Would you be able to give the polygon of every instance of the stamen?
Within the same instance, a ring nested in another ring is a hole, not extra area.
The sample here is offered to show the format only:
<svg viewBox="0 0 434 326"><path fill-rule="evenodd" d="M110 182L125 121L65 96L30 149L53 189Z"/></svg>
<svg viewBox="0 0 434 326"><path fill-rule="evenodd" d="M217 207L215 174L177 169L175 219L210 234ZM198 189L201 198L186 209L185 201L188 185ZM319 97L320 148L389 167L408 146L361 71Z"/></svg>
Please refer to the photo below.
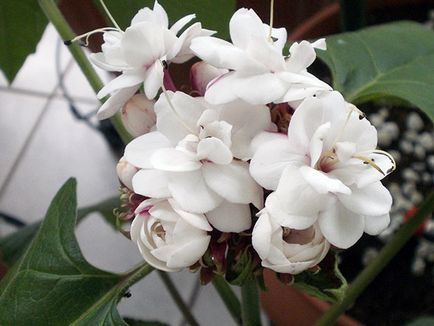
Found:
<svg viewBox="0 0 434 326"><path fill-rule="evenodd" d="M100 28L77 36L71 40L66 40L65 39L64 44L68 46L75 42L76 42L84 38L85 40L86 41L82 44L87 47L89 44L89 37L95 34L99 33L103 33L107 31L119 31L118 29L111 27L103 27L105 28Z"/></svg>
<svg viewBox="0 0 434 326"><path fill-rule="evenodd" d="M271 43L273 43L272 32L274 20L274 0L270 0L270 12L269 33L269 39Z"/></svg>
<svg viewBox="0 0 434 326"><path fill-rule="evenodd" d="M107 7L104 2L104 0L100 0L100 2L104 10L109 18L112 22L115 27L119 30L121 30L121 29L109 11Z"/></svg>
<svg viewBox="0 0 434 326"><path fill-rule="evenodd" d="M362 160L364 164L368 164L374 168L384 176L386 176L386 175L381 169L374 161L374 160L364 156L360 155L354 155L351 157Z"/></svg>
<svg viewBox="0 0 434 326"><path fill-rule="evenodd" d="M396 169L397 166L395 161L392 155L391 156L388 152L381 150L375 150L371 152L373 153L386 156L391 162L392 163L392 167L387 171L385 172L388 174L392 172Z"/></svg>

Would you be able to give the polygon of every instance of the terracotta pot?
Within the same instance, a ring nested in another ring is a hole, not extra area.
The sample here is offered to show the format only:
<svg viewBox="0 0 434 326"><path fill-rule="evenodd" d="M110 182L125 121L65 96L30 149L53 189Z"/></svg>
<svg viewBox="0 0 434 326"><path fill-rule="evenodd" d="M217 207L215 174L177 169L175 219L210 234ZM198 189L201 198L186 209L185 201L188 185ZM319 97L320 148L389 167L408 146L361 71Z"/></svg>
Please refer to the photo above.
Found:
<svg viewBox="0 0 434 326"><path fill-rule="evenodd" d="M267 292L261 292L261 304L268 316L275 326L312 326L324 313L330 306L328 303L307 295L291 287L284 284L277 279L274 272L265 269L264 273L265 283L267 288ZM343 314L338 320L335 325L342 326L361 326L362 324Z"/></svg>

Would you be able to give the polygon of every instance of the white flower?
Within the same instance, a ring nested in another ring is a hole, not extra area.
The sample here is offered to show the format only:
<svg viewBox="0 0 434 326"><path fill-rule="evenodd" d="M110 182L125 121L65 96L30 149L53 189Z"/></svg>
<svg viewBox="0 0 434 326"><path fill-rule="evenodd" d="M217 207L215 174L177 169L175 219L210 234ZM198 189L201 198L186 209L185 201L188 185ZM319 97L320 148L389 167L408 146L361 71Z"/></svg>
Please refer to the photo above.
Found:
<svg viewBox="0 0 434 326"><path fill-rule="evenodd" d="M269 268L279 273L284 273L297 274L305 270L316 266L326 255L331 245L324 238L316 224L304 230L290 229L279 225L265 209L260 212L260 216L254 227L252 237L252 244L262 260L262 266Z"/></svg>
<svg viewBox="0 0 434 326"><path fill-rule="evenodd" d="M305 229L318 222L321 231L329 242L340 248L347 248L352 245L366 232L370 234L379 234L390 222L389 211L393 200L389 192L379 181L394 169L395 164L391 156L384 152L375 149L377 144L377 131L360 113L356 107L345 102L342 96L337 91L318 97L307 98L296 110L291 120L288 130L288 137L277 136L260 146L253 157L250 167L251 174L259 184L268 189L278 189L268 196L265 205L267 209L280 225L296 229Z"/></svg>
<svg viewBox="0 0 434 326"><path fill-rule="evenodd" d="M190 79L192 88L201 96L204 96L207 88L208 84L217 78L227 73L229 71L226 69L219 69L203 61L199 61L192 65L190 72Z"/></svg>
<svg viewBox="0 0 434 326"><path fill-rule="evenodd" d="M198 57L216 67L231 70L209 86L204 98L212 104L217 104L229 102L239 98L252 104L266 104L272 102L278 103L301 100L322 90L331 90L330 86L308 73L306 69L316 58L314 47L325 49L325 41L322 39L312 44L306 41L293 44L290 49L290 54L287 59L281 54L287 39L287 31L283 28L273 29L270 36L270 27L263 23L254 11L243 8L235 12L230 22L230 34L233 44L214 37L199 37L194 39L191 44L191 48Z"/></svg>
<svg viewBox="0 0 434 326"><path fill-rule="evenodd" d="M144 258L151 266L164 271L177 271L195 264L202 256L208 248L210 237L207 232L213 230L203 214L194 214L184 211L172 200L160 200L150 199L142 202L136 210L136 216L133 221L131 227L131 240L137 244L141 253Z"/></svg>
<svg viewBox="0 0 434 326"><path fill-rule="evenodd" d="M263 208L263 194L262 189L249 174L248 163L240 160L234 160L233 156L246 160L251 157L250 144L252 138L270 123L269 109L264 106L253 107L240 102L217 108L208 107L202 98L193 98L181 92L166 92L170 102L162 95L155 105L157 117L157 131L146 134L132 141L125 149L125 157L129 163L141 169L133 178L133 187L135 192L144 196L155 198L173 197L184 210L199 213L207 213L208 218L215 227L224 232L237 232L250 226L250 212L247 205L252 203L259 208ZM237 221L231 223L231 217ZM218 217L226 214L226 218Z"/></svg>
<svg viewBox="0 0 434 326"><path fill-rule="evenodd" d="M156 120L156 116L154 110L154 101L148 99L142 94L136 94L128 100L122 108L121 115L122 121L126 129L133 137L137 137L144 134L149 132L155 128Z"/></svg>
<svg viewBox="0 0 434 326"><path fill-rule="evenodd" d="M140 10L135 16L126 31L110 31L104 33L104 43L102 47L102 52L91 55L90 58L94 64L105 70L122 72L122 74L107 84L98 94L98 98L102 98L109 94L114 93L103 105L98 112L99 119L104 119L114 115L139 88L143 82L146 97L153 100L163 83L164 71L163 62L183 63L194 57L189 47L192 39L198 36L210 36L214 32L203 29L200 23L196 23L187 28L181 35L177 36L181 29L195 17L195 15L189 15L182 18L169 28L168 18L164 9L155 1L153 10L146 8Z"/></svg>

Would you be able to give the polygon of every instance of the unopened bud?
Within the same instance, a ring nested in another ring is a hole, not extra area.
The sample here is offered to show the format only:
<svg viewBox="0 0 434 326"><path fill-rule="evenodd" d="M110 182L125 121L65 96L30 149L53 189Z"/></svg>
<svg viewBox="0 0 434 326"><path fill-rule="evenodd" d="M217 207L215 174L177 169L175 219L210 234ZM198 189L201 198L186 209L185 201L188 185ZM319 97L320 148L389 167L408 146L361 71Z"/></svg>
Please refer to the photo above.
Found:
<svg viewBox="0 0 434 326"><path fill-rule="evenodd" d="M138 169L129 163L122 157L119 161L116 167L116 170L119 178L123 185L124 185L131 190L133 190L132 181L133 177L138 170Z"/></svg>
<svg viewBox="0 0 434 326"><path fill-rule="evenodd" d="M129 100L127 102L122 109L122 120L124 125L127 130L133 137L137 137L147 133L155 126L156 120L156 116L154 110L154 101L149 100L142 94L136 94Z"/></svg>
<svg viewBox="0 0 434 326"><path fill-rule="evenodd" d="M190 77L192 88L199 93L202 97L206 92L207 86L211 81L224 74L229 71L225 69L218 69L203 61L201 61L194 64L191 68L190 73Z"/></svg>

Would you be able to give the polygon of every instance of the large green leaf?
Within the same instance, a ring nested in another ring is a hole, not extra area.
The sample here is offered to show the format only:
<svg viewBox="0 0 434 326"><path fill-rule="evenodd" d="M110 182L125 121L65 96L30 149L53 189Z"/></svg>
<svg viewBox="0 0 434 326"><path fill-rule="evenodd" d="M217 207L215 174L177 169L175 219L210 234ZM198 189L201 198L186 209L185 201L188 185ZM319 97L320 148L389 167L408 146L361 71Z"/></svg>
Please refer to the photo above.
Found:
<svg viewBox="0 0 434 326"><path fill-rule="evenodd" d="M47 20L40 9L36 0L22 0L18 1L8 0L2 0L0 3L0 69L4 72L7 79L11 82L21 67L28 55L34 52L38 43L47 24Z"/></svg>
<svg viewBox="0 0 434 326"><path fill-rule="evenodd" d="M11 267L21 256L35 235L39 228L41 222L35 222L24 227L15 232L4 237L0 238L0 261L3 261L7 266ZM77 223L89 214L95 212L99 212L109 224L116 228L118 223L116 217L113 213L114 209L120 206L120 201L118 197L114 198L111 198L95 205L94 205L79 209L77 215Z"/></svg>
<svg viewBox="0 0 434 326"><path fill-rule="evenodd" d="M228 26L230 18L235 9L235 0L185 0L181 1L177 0L160 0L159 3L164 7L168 14L169 19L172 24L177 20L185 15L194 13L198 16L196 20L202 22L203 27L209 29L217 31L219 36L223 38L228 38ZM154 0L126 0L122 1L116 0L106 0L105 2L111 13L115 18L118 24L123 28L128 27L132 18L139 9L146 7L153 8ZM97 4L100 1L94 0Z"/></svg>
<svg viewBox="0 0 434 326"><path fill-rule="evenodd" d="M0 325L127 325L118 314L116 307L118 300L125 292L129 286L151 270L147 264L130 273L118 275L100 270L90 265L83 257L74 234L74 229L76 218L76 183L75 179L70 179L64 185L53 200L41 225L35 237L23 255L0 283Z"/></svg>
<svg viewBox="0 0 434 326"><path fill-rule="evenodd" d="M349 102L358 103L382 97L395 97L411 103L423 110L430 118L434 120L434 32L417 23L411 22L399 22L367 28L356 32L340 34L327 37L327 51L318 50L318 55L329 67L332 73L334 88L341 92Z"/></svg>

